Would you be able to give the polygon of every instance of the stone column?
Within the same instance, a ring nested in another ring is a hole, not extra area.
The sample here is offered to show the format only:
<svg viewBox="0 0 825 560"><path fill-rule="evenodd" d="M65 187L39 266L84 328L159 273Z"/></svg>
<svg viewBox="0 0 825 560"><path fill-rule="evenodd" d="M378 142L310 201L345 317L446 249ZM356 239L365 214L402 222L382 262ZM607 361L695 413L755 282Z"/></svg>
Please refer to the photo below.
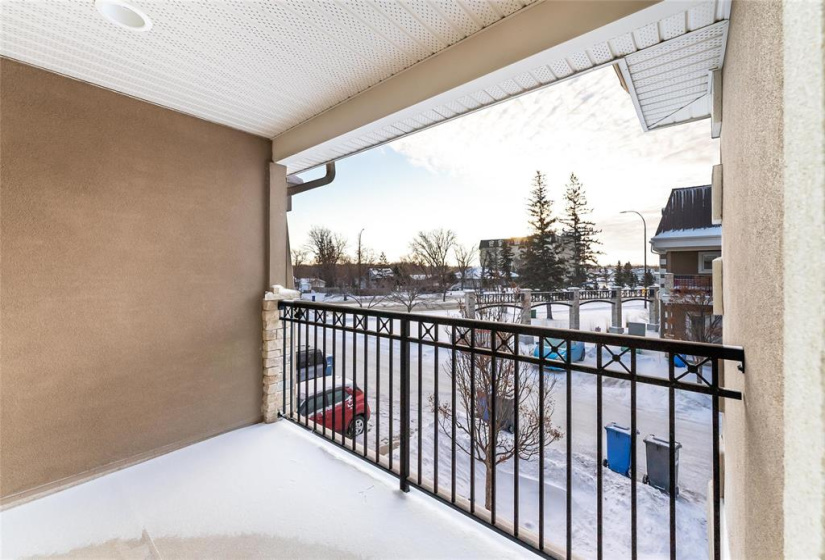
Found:
<svg viewBox="0 0 825 560"><path fill-rule="evenodd" d="M476 292L465 292L465 314L466 318L472 319L476 319L476 309L477 297Z"/></svg>
<svg viewBox="0 0 825 560"><path fill-rule="evenodd" d="M572 294L571 305L569 315L569 329L580 330L580 288L576 287L572 287L568 289Z"/></svg>
<svg viewBox="0 0 825 560"><path fill-rule="evenodd" d="M673 292L674 288L674 276L671 272L664 275L664 287L663 291L665 294L669 294Z"/></svg>
<svg viewBox="0 0 825 560"><path fill-rule="evenodd" d="M283 327L278 306L279 301L296 299L300 296L297 291L285 289L276 285L266 292L263 300L262 323L263 392L262 413L264 422L271 423L276 421L284 403L284 347L287 352L287 368L293 353L289 333ZM292 391L291 387L287 386L285 391Z"/></svg>
<svg viewBox="0 0 825 560"><path fill-rule="evenodd" d="M659 290L656 288L649 288L651 298L650 305L650 310L649 323L655 325L660 331L660 318L659 307L660 303L659 294Z"/></svg>
<svg viewBox="0 0 825 560"><path fill-rule="evenodd" d="M532 304L531 290L526 289L521 291L519 295L521 299L521 323L527 325L531 325L531 302Z"/></svg>
<svg viewBox="0 0 825 560"><path fill-rule="evenodd" d="M612 325L610 329L610 333L616 333L620 334L624 332L622 321L622 288L617 288L612 291L613 306L612 313Z"/></svg>

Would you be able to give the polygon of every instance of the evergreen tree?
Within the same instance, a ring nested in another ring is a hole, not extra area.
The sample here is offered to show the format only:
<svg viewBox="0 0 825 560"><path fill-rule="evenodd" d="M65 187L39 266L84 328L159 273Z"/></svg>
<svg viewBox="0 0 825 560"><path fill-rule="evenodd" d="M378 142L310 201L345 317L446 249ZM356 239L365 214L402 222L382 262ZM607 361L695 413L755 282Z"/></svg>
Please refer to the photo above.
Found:
<svg viewBox="0 0 825 560"><path fill-rule="evenodd" d="M633 270L630 262L626 262L624 266L623 275L624 284L627 284L630 288L634 288L638 284L638 280Z"/></svg>
<svg viewBox="0 0 825 560"><path fill-rule="evenodd" d="M508 240L504 240L499 253L499 269L503 278L508 282L512 282L513 267L514 255L511 244Z"/></svg>
<svg viewBox="0 0 825 560"><path fill-rule="evenodd" d="M552 202L548 196L545 176L538 170L533 180L533 186L528 203L529 224L532 230L527 242L523 257L523 265L521 273L524 286L539 291L551 291L560 288L563 284L564 270L556 254L554 225L556 220L552 215Z"/></svg>
<svg viewBox="0 0 825 560"><path fill-rule="evenodd" d="M656 284L655 275L649 270L645 272L643 284L645 288Z"/></svg>
<svg viewBox="0 0 825 560"><path fill-rule="evenodd" d="M377 263L377 266L381 268L387 268L391 267L384 252L381 252L380 256Z"/></svg>
<svg viewBox="0 0 825 560"><path fill-rule="evenodd" d="M595 229L595 223L585 218L593 211L588 205L583 185L572 172L564 194L566 217L560 221L564 226L563 230L572 242L571 261L568 267L568 272L567 284L573 286L581 286L588 278L588 267L596 264L596 255L600 253L594 248L599 242L596 236L602 231Z"/></svg>
<svg viewBox="0 0 825 560"><path fill-rule="evenodd" d="M625 283L625 276L622 265L620 259L616 265L614 273L614 284L622 287Z"/></svg>
<svg viewBox="0 0 825 560"><path fill-rule="evenodd" d="M482 275L486 282L486 286L498 287L500 284L500 271L499 267L500 263L500 247L493 245L491 245L484 253L482 260Z"/></svg>

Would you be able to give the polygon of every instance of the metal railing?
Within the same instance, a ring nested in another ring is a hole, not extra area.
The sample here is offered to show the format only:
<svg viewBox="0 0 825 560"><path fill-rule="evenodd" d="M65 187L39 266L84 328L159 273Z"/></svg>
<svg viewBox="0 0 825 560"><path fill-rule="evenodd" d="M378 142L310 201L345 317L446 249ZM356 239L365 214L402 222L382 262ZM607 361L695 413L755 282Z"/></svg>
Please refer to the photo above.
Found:
<svg viewBox="0 0 825 560"><path fill-rule="evenodd" d="M709 275L673 275L673 290L708 290L712 289L712 277Z"/></svg>
<svg viewBox="0 0 825 560"><path fill-rule="evenodd" d="M662 535L669 543L659 552L677 557L677 501L694 511L703 491L701 481L677 497L677 396L696 404L696 412L709 416L699 423L693 415L690 426L703 426L689 438L692 442L704 433L709 441L682 449L681 467L704 466L713 485L710 495L713 558L720 557L720 398L741 399L741 393L719 386L722 360L744 363L744 350L735 347L539 327L517 324L354 308L303 301L280 302L283 330L283 416L313 431L399 478L402 491L416 488L543 556L557 558L612 555L623 543L612 542L628 532L604 529L616 523L616 510L626 506L630 517L627 551L632 558L650 553L650 542L639 543L640 515L647 526L652 517L668 524ZM647 485L639 505L638 428L666 430L660 439L667 443L668 483L662 493ZM612 420L629 423L629 466L624 479L605 458L605 422ZM293 349L310 345L332 358L334 374L298 384ZM582 513L572 494L581 487L582 472L595 479L595 511ZM564 423L558 421L557 403L564 407ZM593 539L573 538L575 528ZM685 547L693 537L679 537Z"/></svg>

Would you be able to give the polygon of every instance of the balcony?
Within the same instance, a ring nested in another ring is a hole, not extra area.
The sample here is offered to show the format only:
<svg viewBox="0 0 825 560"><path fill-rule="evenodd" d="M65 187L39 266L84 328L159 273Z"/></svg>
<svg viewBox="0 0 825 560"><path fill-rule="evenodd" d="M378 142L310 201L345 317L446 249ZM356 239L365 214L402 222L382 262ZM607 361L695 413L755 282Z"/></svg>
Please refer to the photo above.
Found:
<svg viewBox="0 0 825 560"><path fill-rule="evenodd" d="M0 558L63 556L77 558L341 558L386 557L389 550L397 551L399 556L439 558L514 558L522 554L517 546L423 496L398 494L390 477L329 446L290 423L260 424L234 431L0 513Z"/></svg>
<svg viewBox="0 0 825 560"><path fill-rule="evenodd" d="M720 399L741 399L741 394L722 387L722 361L744 362L742 348L639 337L543 328L518 324L360 309L300 301L281 301L277 337L282 346L272 389L279 414L397 479L400 491L414 490L452 508L541 556L556 558L650 557L720 558ZM624 466L608 444L605 427L613 422L624 427L629 452ZM294 356L308 348L327 356L323 372L312 374ZM650 435L666 450L660 462L648 470Z"/></svg>
<svg viewBox="0 0 825 560"><path fill-rule="evenodd" d="M671 298L678 299L686 298L690 299L710 297L712 293L713 283L712 275L690 275L664 274L664 283L662 287L661 294L662 300L666 302ZM712 300L708 299L708 304L712 304Z"/></svg>

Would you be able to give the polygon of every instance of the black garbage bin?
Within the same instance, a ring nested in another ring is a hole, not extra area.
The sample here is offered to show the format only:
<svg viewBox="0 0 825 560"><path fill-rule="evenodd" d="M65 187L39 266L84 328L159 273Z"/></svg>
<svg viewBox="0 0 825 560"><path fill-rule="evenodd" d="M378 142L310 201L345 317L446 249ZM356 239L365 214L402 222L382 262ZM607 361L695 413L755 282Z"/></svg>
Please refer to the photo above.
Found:
<svg viewBox="0 0 825 560"><path fill-rule="evenodd" d="M670 461L669 455L670 447L669 441L658 438L653 435L649 435L643 440L646 447L646 455L647 473L643 478L643 483L648 484L666 493L670 493L670 471L669 467ZM674 442L675 459L674 463L675 471L675 475L674 479L676 483L675 494L678 496L679 451L681 447L680 442Z"/></svg>

